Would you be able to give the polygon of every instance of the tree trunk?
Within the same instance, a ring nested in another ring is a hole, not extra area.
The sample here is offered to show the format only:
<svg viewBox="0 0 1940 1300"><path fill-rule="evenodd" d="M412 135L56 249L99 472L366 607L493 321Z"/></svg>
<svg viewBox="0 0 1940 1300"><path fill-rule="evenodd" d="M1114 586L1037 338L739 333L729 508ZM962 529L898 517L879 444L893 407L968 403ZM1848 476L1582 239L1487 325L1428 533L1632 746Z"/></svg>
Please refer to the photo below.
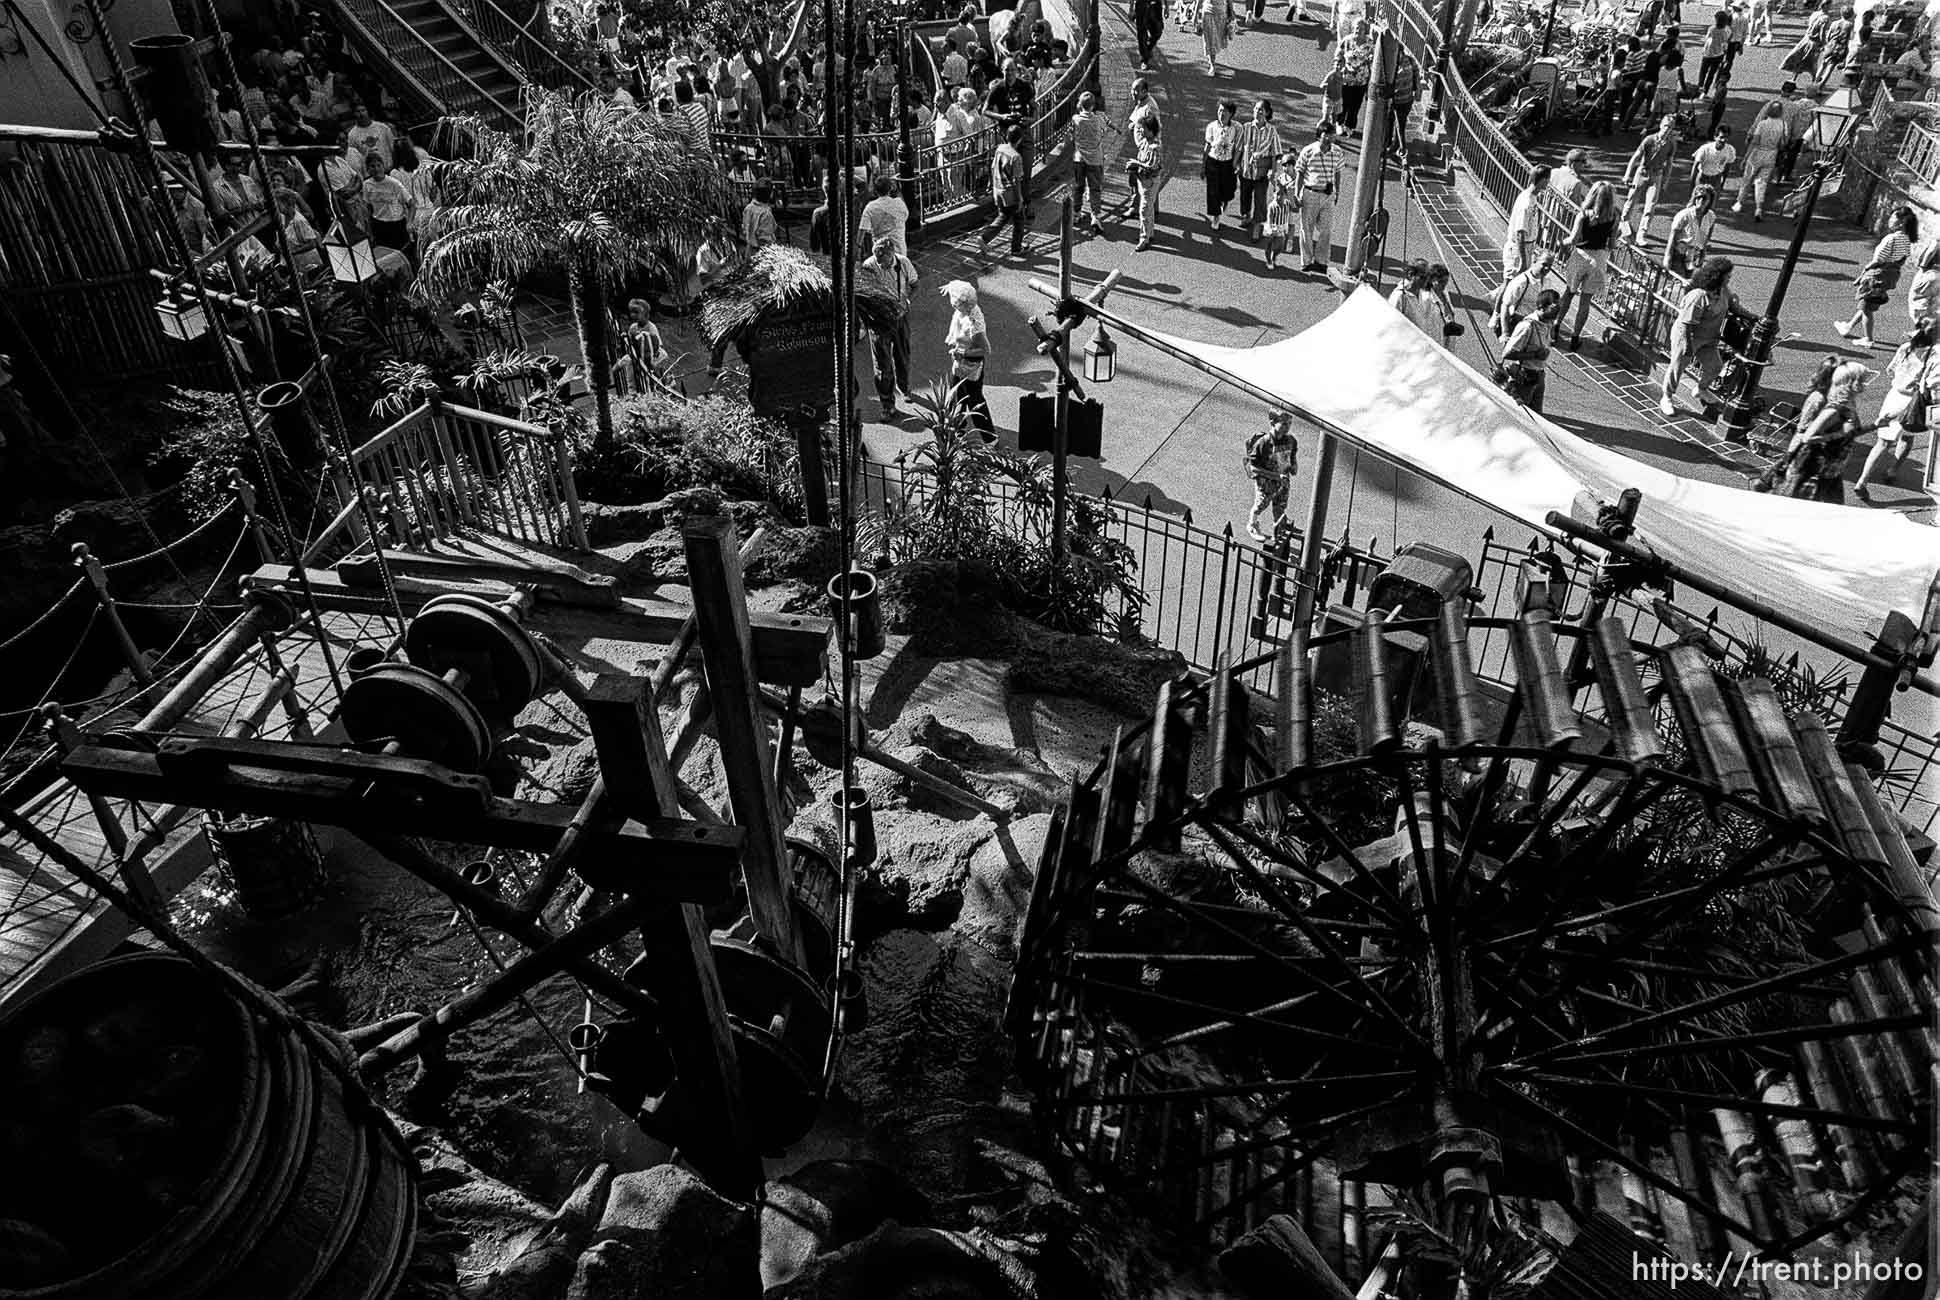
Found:
<svg viewBox="0 0 1940 1300"><path fill-rule="evenodd" d="M593 398L595 425L594 454L601 458L610 451L615 437L611 403L611 368L604 297L598 276L576 258L569 266L568 279L574 318L589 390Z"/></svg>

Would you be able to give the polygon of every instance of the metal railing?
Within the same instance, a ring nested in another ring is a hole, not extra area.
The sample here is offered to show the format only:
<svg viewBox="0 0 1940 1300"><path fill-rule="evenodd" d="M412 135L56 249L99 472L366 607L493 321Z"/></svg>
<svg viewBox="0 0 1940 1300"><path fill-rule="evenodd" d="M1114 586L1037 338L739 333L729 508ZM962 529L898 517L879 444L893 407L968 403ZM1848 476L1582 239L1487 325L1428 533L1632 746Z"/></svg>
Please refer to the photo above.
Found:
<svg viewBox="0 0 1940 1300"><path fill-rule="evenodd" d="M380 525L388 528L390 545L427 549L443 538L485 531L540 545L589 549L565 434L492 413L438 402L421 406L356 448L351 457L351 488L375 504Z"/></svg>
<svg viewBox="0 0 1940 1300"><path fill-rule="evenodd" d="M594 83L577 68L561 57L543 37L532 32L531 26L544 20L544 7L534 6L532 18L522 25L493 0L457 0L473 27L494 48L532 81L549 89L577 91L594 89Z"/></svg>
<svg viewBox="0 0 1940 1300"><path fill-rule="evenodd" d="M392 7L387 0L332 0L336 16L342 18L374 67L393 69L411 83L415 92L441 113L497 113L503 125L516 125L522 118L517 106L509 105L479 84ZM477 46L490 56L493 52L448 8L444 11L476 40Z"/></svg>
<svg viewBox="0 0 1940 1300"><path fill-rule="evenodd" d="M1896 161L1930 185L1940 184L1940 133L1924 123L1912 122L1901 140L1896 157Z"/></svg>
<svg viewBox="0 0 1940 1300"><path fill-rule="evenodd" d="M928 130L912 130L919 212L928 219L966 203L987 204L990 200L989 162L1001 136L994 126L938 147ZM726 170L739 152L764 166L768 183L780 182L784 200L795 206L812 206L821 202L815 176L818 160L826 167L824 137L817 135L713 131L713 149ZM1042 163L1068 140L1068 127L1077 96L1088 82L1091 53L1088 45L1038 91L1031 128L1033 163ZM855 158L873 156L893 164L901 142L897 131L858 133L855 138ZM739 184L743 202L753 189L753 182Z"/></svg>

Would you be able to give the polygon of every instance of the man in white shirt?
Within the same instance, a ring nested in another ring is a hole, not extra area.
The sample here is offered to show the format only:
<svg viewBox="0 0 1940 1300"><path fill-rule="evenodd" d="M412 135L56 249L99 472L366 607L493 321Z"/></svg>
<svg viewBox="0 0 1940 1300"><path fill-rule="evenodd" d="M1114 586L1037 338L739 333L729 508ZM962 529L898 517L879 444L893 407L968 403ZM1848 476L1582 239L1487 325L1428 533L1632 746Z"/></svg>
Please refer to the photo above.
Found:
<svg viewBox="0 0 1940 1300"><path fill-rule="evenodd" d="M1567 153L1563 165L1553 171L1550 180L1550 188L1573 207L1579 206L1590 185L1588 153L1584 148L1574 148Z"/></svg>
<svg viewBox="0 0 1940 1300"><path fill-rule="evenodd" d="M1694 151L1691 177L1694 188L1708 184L1717 192L1723 192L1725 176L1738 157L1737 149L1730 143L1730 128L1720 124L1713 139Z"/></svg>
<svg viewBox="0 0 1940 1300"><path fill-rule="evenodd" d="M969 83L969 68L967 60L959 51L954 38L946 38L944 56L942 60L941 74L945 87L952 89Z"/></svg>
<svg viewBox="0 0 1940 1300"><path fill-rule="evenodd" d="M1512 204L1502 251L1504 282L1519 274L1528 266L1539 244L1540 236L1540 211L1537 199L1550 184L1551 170L1547 165L1537 164L1532 169L1529 183Z"/></svg>
<svg viewBox="0 0 1940 1300"><path fill-rule="evenodd" d="M397 133L389 124L374 119L368 107L360 102L354 110L354 123L347 130L345 139L368 154L377 154L387 170L394 166L394 151Z"/></svg>
<svg viewBox="0 0 1940 1300"><path fill-rule="evenodd" d="M602 73L600 77L600 98L630 109L637 107L637 103L629 91L620 86L617 74L610 70Z"/></svg>
<svg viewBox="0 0 1940 1300"><path fill-rule="evenodd" d="M907 206L899 196L897 177L885 173L877 176L872 183L873 197L864 205L859 220L860 228L869 233L876 245L886 245L900 256L907 257L906 230L909 214Z"/></svg>
<svg viewBox="0 0 1940 1300"><path fill-rule="evenodd" d="M1546 250L1538 253L1530 267L1510 279L1499 291L1491 313L1491 325L1499 339L1507 339L1521 320L1535 310L1538 295L1553 265L1553 255Z"/></svg>

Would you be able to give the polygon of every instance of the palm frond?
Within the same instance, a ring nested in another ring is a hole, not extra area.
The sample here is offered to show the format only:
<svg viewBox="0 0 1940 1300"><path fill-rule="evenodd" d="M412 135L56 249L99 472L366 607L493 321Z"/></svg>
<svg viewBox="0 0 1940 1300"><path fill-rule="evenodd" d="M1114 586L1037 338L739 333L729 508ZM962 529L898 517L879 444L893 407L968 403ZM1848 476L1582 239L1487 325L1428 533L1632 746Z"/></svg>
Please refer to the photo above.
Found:
<svg viewBox="0 0 1940 1300"><path fill-rule="evenodd" d="M701 324L710 344L743 340L758 322L782 314L818 306L835 315L832 276L827 259L813 256L786 244L761 247L746 263L707 291L702 304ZM858 289L855 308L864 325L874 328L891 324L898 313L898 305L888 296Z"/></svg>

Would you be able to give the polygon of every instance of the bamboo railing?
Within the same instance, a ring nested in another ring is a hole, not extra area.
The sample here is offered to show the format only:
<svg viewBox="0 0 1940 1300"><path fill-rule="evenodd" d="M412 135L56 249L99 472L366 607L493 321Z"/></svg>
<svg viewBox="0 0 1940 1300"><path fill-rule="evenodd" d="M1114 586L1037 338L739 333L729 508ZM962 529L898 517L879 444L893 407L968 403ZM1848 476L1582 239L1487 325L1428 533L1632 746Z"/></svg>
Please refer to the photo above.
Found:
<svg viewBox="0 0 1940 1300"><path fill-rule="evenodd" d="M21 142L11 145L13 162L0 170L0 291L18 319L32 323L32 343L49 367L62 375L109 382L151 376L188 380L211 376L215 359L211 347L174 342L162 332L154 306L159 294L148 268L169 264L163 215L158 217L135 160L88 144Z"/></svg>

